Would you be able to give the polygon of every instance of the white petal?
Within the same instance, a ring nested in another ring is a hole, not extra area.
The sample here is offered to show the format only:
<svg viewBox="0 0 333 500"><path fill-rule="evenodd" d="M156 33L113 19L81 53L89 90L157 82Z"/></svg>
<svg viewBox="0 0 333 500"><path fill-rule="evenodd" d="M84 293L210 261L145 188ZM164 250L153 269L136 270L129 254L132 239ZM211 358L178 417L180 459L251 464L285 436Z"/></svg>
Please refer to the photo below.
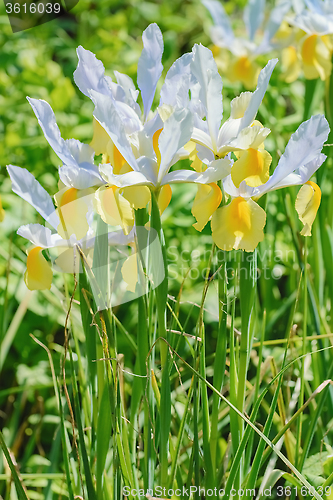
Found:
<svg viewBox="0 0 333 500"><path fill-rule="evenodd" d="M221 159L217 160L214 160L208 168L204 172L200 173L194 171L186 170L176 170L167 174L164 178L161 184L168 184L175 183L190 182L202 184L207 184L221 180L230 174L231 167L232 165L232 161L228 159Z"/></svg>
<svg viewBox="0 0 333 500"><path fill-rule="evenodd" d="M193 59L191 63L191 68L193 74L200 84L200 89L199 96L202 103L206 109L206 118L214 152L216 152L217 140L223 114L222 99L222 81L217 69L217 67L212 52L202 45L195 45L193 49Z"/></svg>
<svg viewBox="0 0 333 500"><path fill-rule="evenodd" d="M163 52L163 39L162 34L157 24L154 23L149 25L147 29L143 33L142 38L144 47L138 62L137 78L137 82L140 89L144 106L144 113L146 119L151 107L155 93L157 83L161 75L163 68L161 61Z"/></svg>
<svg viewBox="0 0 333 500"><path fill-rule="evenodd" d="M121 188L124 187L139 185L151 185L151 183L143 173L135 171L117 175L112 173L112 169L109 164L101 164L100 167L101 172L107 180L109 184L114 185Z"/></svg>
<svg viewBox="0 0 333 500"><path fill-rule="evenodd" d="M7 169L12 182L12 190L36 209L44 219L50 223L56 229L60 222L55 210L52 199L45 189L43 188L30 172L23 168L11 165L7 165Z"/></svg>
<svg viewBox="0 0 333 500"><path fill-rule="evenodd" d="M326 157L324 154L319 154L316 158L309 162L305 165L301 167L295 172L291 173L274 186L274 189L277 189L288 186L305 184L322 164L325 161Z"/></svg>
<svg viewBox="0 0 333 500"><path fill-rule="evenodd" d="M67 246L68 242L62 238L59 234L55 233L52 234L50 229L46 227L39 224L29 224L20 227L16 233L30 241L35 245L44 248L49 248L57 246Z"/></svg>
<svg viewBox="0 0 333 500"><path fill-rule="evenodd" d="M259 46L254 53L259 54L268 52L271 48L271 41L274 36L279 28L282 22L284 17L290 8L290 1L286 0L281 3L274 8L271 12L264 32L263 39Z"/></svg>
<svg viewBox="0 0 333 500"><path fill-rule="evenodd" d="M263 22L265 5L265 0L249 0L244 10L244 14L243 18L245 23L248 34L250 40L254 40L254 37L257 30Z"/></svg>
<svg viewBox="0 0 333 500"><path fill-rule="evenodd" d="M221 2L214 0L202 0L203 5L208 9L211 15L215 25L219 27L222 38L228 43L231 43L234 38L234 35L230 24L229 19L225 11Z"/></svg>
<svg viewBox="0 0 333 500"><path fill-rule="evenodd" d="M95 105L95 109L93 115L109 135L115 145L126 161L134 170L138 170L138 166L125 132L123 124L112 99L111 98L98 93L92 90L91 93L91 97Z"/></svg>
<svg viewBox="0 0 333 500"><path fill-rule="evenodd" d="M84 95L90 98L90 92L92 89L105 95L112 95L106 78L105 77L105 69L102 62L98 60L94 54L88 50L85 50L81 45L77 49L77 53L79 60L78 65L73 75L75 83Z"/></svg>
<svg viewBox="0 0 333 500"><path fill-rule="evenodd" d="M177 110L164 122L164 127L158 141L159 148L161 155L161 159L158 177L158 181L160 182L169 169L172 163L172 161L178 150L184 146L191 139L192 129L192 117L189 111L184 109Z"/></svg>
<svg viewBox="0 0 333 500"><path fill-rule="evenodd" d="M193 55L192 53L186 53L175 61L167 73L165 80L160 93L161 98L160 101L160 106L165 103L174 107L178 106L181 107L187 107L189 99L190 73L190 66Z"/></svg>
<svg viewBox="0 0 333 500"><path fill-rule="evenodd" d="M285 151L281 157L273 174L267 182L263 185L258 187L261 194L272 189L276 189L276 186L281 186L281 182L291 173L299 169L304 172L304 167L306 170L313 168L317 161L323 160L323 156L318 156L322 149L324 143L327 139L329 131L329 126L326 118L322 115L317 115L312 117L307 121L302 123L295 133L291 137L286 147ZM310 163L315 159L315 164Z"/></svg>
<svg viewBox="0 0 333 500"><path fill-rule="evenodd" d="M255 118L259 107L261 103L265 93L273 70L275 66L279 59L271 59L267 64L261 71L258 78L258 82L256 90L252 94L249 105L243 117L240 122L240 129L244 128L250 125Z"/></svg>

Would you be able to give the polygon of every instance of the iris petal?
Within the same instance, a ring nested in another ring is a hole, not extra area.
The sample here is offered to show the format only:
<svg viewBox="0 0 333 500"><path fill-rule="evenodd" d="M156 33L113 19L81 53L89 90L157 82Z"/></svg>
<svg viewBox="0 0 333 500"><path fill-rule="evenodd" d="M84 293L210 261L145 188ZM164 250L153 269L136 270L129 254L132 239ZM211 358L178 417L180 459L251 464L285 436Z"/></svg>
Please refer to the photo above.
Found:
<svg viewBox="0 0 333 500"><path fill-rule="evenodd" d="M211 223L213 240L217 246L223 250L229 251L233 249L241 249L249 252L254 251L259 242L263 240L264 236L263 230L266 220L266 215L264 210L256 203L252 199L246 200L240 197L234 199L227 205L218 209L213 215Z"/></svg>
<svg viewBox="0 0 333 500"><path fill-rule="evenodd" d="M319 207L321 199L321 191L318 185L311 181L309 181L304 185L302 186L296 198L295 207L300 219L304 226L301 232L302 236L311 236L311 231L312 225L314 221Z"/></svg>
<svg viewBox="0 0 333 500"><path fill-rule="evenodd" d="M46 260L42 254L43 247L34 247L28 252L27 263L27 269L25 273L24 278L26 285L29 290L45 290L51 288L52 279L53 275L50 263Z"/></svg>

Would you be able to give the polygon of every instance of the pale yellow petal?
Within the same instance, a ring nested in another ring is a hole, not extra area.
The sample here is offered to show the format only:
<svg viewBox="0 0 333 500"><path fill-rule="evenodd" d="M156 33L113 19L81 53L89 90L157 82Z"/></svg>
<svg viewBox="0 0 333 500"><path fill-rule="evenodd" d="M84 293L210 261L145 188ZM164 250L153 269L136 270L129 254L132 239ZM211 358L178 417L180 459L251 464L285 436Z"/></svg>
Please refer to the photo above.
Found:
<svg viewBox="0 0 333 500"><path fill-rule="evenodd" d="M136 286L138 281L138 272L137 253L134 253L127 258L122 266L121 271L122 276L124 280L127 285L127 290L133 293L135 293Z"/></svg>
<svg viewBox="0 0 333 500"><path fill-rule="evenodd" d="M222 198L222 193L220 189L215 182L207 185L198 185L197 193L193 203L192 209L191 211L197 222L192 225L197 231L202 231L205 226L212 215L219 206L221 202Z"/></svg>
<svg viewBox="0 0 333 500"><path fill-rule="evenodd" d="M57 230L60 236L65 239L69 239L72 234L75 234L76 238L79 240L85 236L89 228L86 216L88 212L88 206L84 194L89 198L92 190L86 190L80 192L74 188L67 188L55 194L55 197L58 208L56 211L60 220Z"/></svg>
<svg viewBox="0 0 333 500"><path fill-rule="evenodd" d="M238 153L238 160L233 165L231 169L231 174L232 180L236 187L239 187L240 183L245 180L246 184L252 187L256 187L265 183L269 178L269 169L272 159L271 155L265 150L256 150L252 148Z"/></svg>
<svg viewBox="0 0 333 500"><path fill-rule="evenodd" d="M161 215L168 206L171 200L172 194L172 190L170 185L166 184L161 187L158 197L158 204L160 213Z"/></svg>
<svg viewBox="0 0 333 500"><path fill-rule="evenodd" d="M281 54L282 70L281 78L287 83L291 83L296 80L299 76L301 69L300 62L298 56L297 50L294 46L290 46L283 49Z"/></svg>
<svg viewBox="0 0 333 500"><path fill-rule="evenodd" d="M146 186L128 186L123 189L123 196L131 205L134 209L138 209L145 208L150 200L150 189Z"/></svg>
<svg viewBox="0 0 333 500"><path fill-rule="evenodd" d="M107 149L108 142L110 141L110 137L103 127L102 127L98 121L94 118L93 121L93 137L91 142L90 145L94 150L96 155L105 154Z"/></svg>
<svg viewBox="0 0 333 500"><path fill-rule="evenodd" d="M295 206L297 212L300 220L304 226L301 232L302 236L311 236L311 231L312 225L315 219L318 209L320 205L321 197L321 191L318 185L311 181L309 181L304 185L302 186L298 194L296 199Z"/></svg>
<svg viewBox="0 0 333 500"><path fill-rule="evenodd" d="M319 35L314 34L309 36L304 39L301 49L301 55L303 62L303 66L304 74L306 79L314 79L319 77L323 80L325 80L330 76L332 68L331 57L331 50Z"/></svg>
<svg viewBox="0 0 333 500"><path fill-rule="evenodd" d="M51 288L52 280L53 275L50 263L46 260L42 254L43 248L39 247L34 247L28 252L27 261L27 269L25 273L24 278L26 285L29 290L45 290Z"/></svg>
<svg viewBox="0 0 333 500"><path fill-rule="evenodd" d="M213 240L217 246L223 250L241 249L249 252L254 250L258 244L264 237L263 229L266 221L266 215L264 210L256 203L252 199L246 200L240 197L234 199L227 205L218 209L213 215L211 223Z"/></svg>
<svg viewBox="0 0 333 500"><path fill-rule="evenodd" d="M96 209L104 222L114 226L121 225L127 233L129 227L134 225L133 211L128 200L121 196L118 188L114 186L105 187L103 186L96 191Z"/></svg>

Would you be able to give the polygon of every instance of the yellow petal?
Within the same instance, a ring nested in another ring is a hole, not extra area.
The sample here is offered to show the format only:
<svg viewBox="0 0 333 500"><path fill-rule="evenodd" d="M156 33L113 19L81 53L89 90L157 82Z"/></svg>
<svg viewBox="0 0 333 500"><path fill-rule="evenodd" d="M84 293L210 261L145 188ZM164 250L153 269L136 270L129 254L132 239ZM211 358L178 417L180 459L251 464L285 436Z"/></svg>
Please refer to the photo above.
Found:
<svg viewBox="0 0 333 500"><path fill-rule="evenodd" d="M202 162L197 155L196 143L195 142L191 140L184 147L189 153L189 159L191 163L191 167L197 172L199 173L203 171L203 164Z"/></svg>
<svg viewBox="0 0 333 500"><path fill-rule="evenodd" d="M96 209L104 222L114 226L121 225L126 233L128 232L128 227L133 226L134 222L133 215L133 211L128 201L124 197L120 195L119 189L115 186L104 187L104 186L96 190Z"/></svg>
<svg viewBox="0 0 333 500"><path fill-rule="evenodd" d="M172 190L169 184L166 184L161 187L158 197L158 205L159 207L160 213L161 215L168 206L171 200L172 194Z"/></svg>
<svg viewBox="0 0 333 500"><path fill-rule="evenodd" d="M131 204L134 209L138 209L145 208L150 200L150 189L146 186L128 186L123 189L123 195L126 200Z"/></svg>
<svg viewBox="0 0 333 500"><path fill-rule="evenodd" d="M281 56L282 63L282 67L283 73L282 71L281 77L286 83L291 83L297 79L299 75L300 71L300 64L296 48L292 46L283 49Z"/></svg>
<svg viewBox="0 0 333 500"><path fill-rule="evenodd" d="M256 203L252 199L246 200L240 197L234 199L227 205L218 209L213 215L211 223L213 240L217 246L223 250L241 249L249 252L254 250L258 244L264 237L263 229L266 221L266 215L264 210Z"/></svg>
<svg viewBox="0 0 333 500"><path fill-rule="evenodd" d="M108 134L105 130L95 118L93 120L93 137L91 142L90 145L94 150L96 155L98 155L106 153L108 143L110 140L110 138Z"/></svg>
<svg viewBox="0 0 333 500"><path fill-rule="evenodd" d="M122 276L124 280L127 285L126 289L131 292L135 294L136 285L138 281L138 272L137 259L137 255L138 254L134 253L127 258L122 266L121 271Z"/></svg>
<svg viewBox="0 0 333 500"><path fill-rule="evenodd" d="M258 77L260 70L259 66L255 62L250 60L247 56L244 56L237 58L234 64L232 64L228 72L228 76L231 81L240 81L246 88L251 89L256 86Z"/></svg>
<svg viewBox="0 0 333 500"><path fill-rule="evenodd" d="M234 163L231 169L231 176L234 184L237 188L244 179L247 185L254 187L264 184L269 178L269 169L272 159L271 155L265 150L256 150L252 148L238 153L239 159Z"/></svg>
<svg viewBox="0 0 333 500"><path fill-rule="evenodd" d="M302 186L298 194L296 199L295 206L297 212L300 220L304 226L301 232L302 236L311 236L311 228L314 221L320 204L321 198L321 191L318 185L311 181L309 181L304 185Z"/></svg>
<svg viewBox="0 0 333 500"><path fill-rule="evenodd" d="M215 182L207 185L198 185L198 190L195 198L193 204L191 211L197 222L192 225L197 231L202 231L205 226L212 215L219 206L221 202L222 198L222 193L220 189Z"/></svg>
<svg viewBox="0 0 333 500"><path fill-rule="evenodd" d="M2 206L1 200L1 196L0 199L0 222L2 222L3 221L5 216L5 212Z"/></svg>
<svg viewBox="0 0 333 500"><path fill-rule="evenodd" d="M318 35L314 34L305 38L301 48L301 55L303 62L303 66L304 74L306 79L314 79L319 77L324 81L330 76L332 67L331 60L331 51L326 42L326 39L324 39Z"/></svg>
<svg viewBox="0 0 333 500"><path fill-rule="evenodd" d="M83 192L73 188L66 189L56 193L55 197L58 207L57 211L60 221L57 230L60 236L65 239L69 239L72 234L75 234L77 239L79 240L85 236L89 228L86 216L88 211L88 205L84 199ZM92 190L84 190L84 192L88 197Z"/></svg>
<svg viewBox="0 0 333 500"><path fill-rule="evenodd" d="M53 275L50 263L46 260L42 254L43 247L34 247L28 252L27 263L27 269L25 273L24 278L26 285L29 290L43 290L51 288L52 279Z"/></svg>

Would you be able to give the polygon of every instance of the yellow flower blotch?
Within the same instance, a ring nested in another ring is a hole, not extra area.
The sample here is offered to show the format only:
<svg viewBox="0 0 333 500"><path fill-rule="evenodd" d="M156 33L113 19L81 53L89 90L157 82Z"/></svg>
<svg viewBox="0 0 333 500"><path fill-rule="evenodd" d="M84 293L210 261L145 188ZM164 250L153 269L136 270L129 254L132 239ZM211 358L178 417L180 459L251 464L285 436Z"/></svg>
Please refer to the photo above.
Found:
<svg viewBox="0 0 333 500"><path fill-rule="evenodd" d="M305 38L301 48L301 55L303 62L303 66L304 74L306 79L315 79L319 77L324 81L330 76L332 67L331 60L331 49L328 37L313 34Z"/></svg>
<svg viewBox="0 0 333 500"><path fill-rule="evenodd" d="M228 76L231 81L240 81L248 89L252 89L256 86L258 77L260 70L259 66L253 61L252 61L246 56L240 56L231 67L228 72Z"/></svg>
<svg viewBox="0 0 333 500"><path fill-rule="evenodd" d="M96 191L96 208L103 221L114 226L121 225L126 233L128 233L128 227L133 226L134 222L132 209L129 202L124 197L120 195L119 190L116 186L103 187Z"/></svg>
<svg viewBox="0 0 333 500"><path fill-rule="evenodd" d="M27 269L24 275L24 279L27 287L30 290L45 290L51 288L52 279L53 275L50 263L46 260L42 254L43 247L34 247L28 252L27 263Z"/></svg>
<svg viewBox="0 0 333 500"><path fill-rule="evenodd" d="M311 228L316 216L318 209L320 205L321 197L321 191L318 185L311 181L309 181L304 185L302 186L298 194L296 199L295 206L297 212L300 220L304 226L301 232L302 236L311 236Z"/></svg>
<svg viewBox="0 0 333 500"><path fill-rule="evenodd" d="M218 209L213 215L211 222L213 240L217 246L223 250L229 251L233 249L241 249L249 252L254 250L258 244L264 237L263 229L266 221L266 215L264 210L256 203L252 199L246 200L240 197L234 199L227 205Z"/></svg>
<svg viewBox="0 0 333 500"><path fill-rule="evenodd" d="M203 229L214 212L216 211L220 204L222 199L222 193L220 189L215 182L207 185L198 185L198 190L192 206L192 215L196 218L197 222L192 225L197 231L202 231Z"/></svg>
<svg viewBox="0 0 333 500"><path fill-rule="evenodd" d="M252 187L256 187L265 183L269 178L269 169L272 159L271 155L266 150L262 149L257 150L250 147L248 150L242 151L237 153L238 159L233 165L231 169L231 174L232 180L236 187L239 187L240 183L245 180L247 184Z"/></svg>
<svg viewBox="0 0 333 500"><path fill-rule="evenodd" d="M159 148L158 141L161 133L163 129L162 128L158 130L153 134L153 148L156 155L157 159L158 166L160 166L161 158L161 154Z"/></svg>
<svg viewBox="0 0 333 500"><path fill-rule="evenodd" d="M86 216L88 210L88 206L83 197L82 198L78 197L78 190L74 188L70 188L62 192L57 193L55 197L58 207L57 212L60 219L60 223L58 226L57 230L60 236L65 239L69 239L72 234L75 234L78 240L82 239L87 233L89 227Z"/></svg>

